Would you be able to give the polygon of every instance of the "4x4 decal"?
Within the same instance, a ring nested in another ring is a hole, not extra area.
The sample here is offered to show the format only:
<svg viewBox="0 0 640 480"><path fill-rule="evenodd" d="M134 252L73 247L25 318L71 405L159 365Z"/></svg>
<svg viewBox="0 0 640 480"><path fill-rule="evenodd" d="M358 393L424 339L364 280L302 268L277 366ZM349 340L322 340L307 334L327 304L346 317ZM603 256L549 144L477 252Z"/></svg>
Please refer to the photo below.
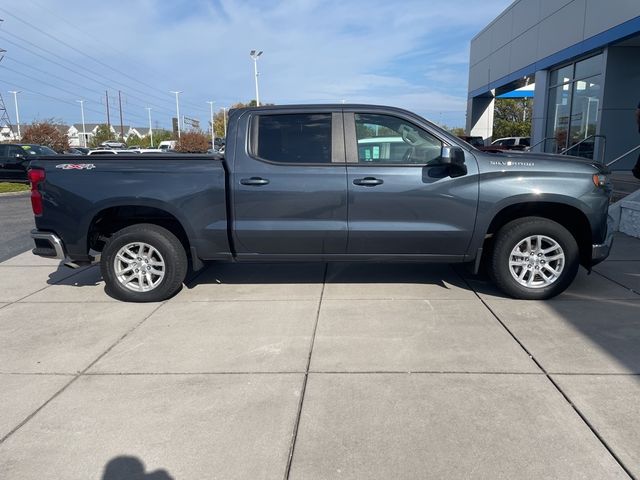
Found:
<svg viewBox="0 0 640 480"><path fill-rule="evenodd" d="M94 164L81 163L77 164L66 163L68 164L60 164L56 165L56 168L59 168L65 170L90 170L95 168Z"/></svg>

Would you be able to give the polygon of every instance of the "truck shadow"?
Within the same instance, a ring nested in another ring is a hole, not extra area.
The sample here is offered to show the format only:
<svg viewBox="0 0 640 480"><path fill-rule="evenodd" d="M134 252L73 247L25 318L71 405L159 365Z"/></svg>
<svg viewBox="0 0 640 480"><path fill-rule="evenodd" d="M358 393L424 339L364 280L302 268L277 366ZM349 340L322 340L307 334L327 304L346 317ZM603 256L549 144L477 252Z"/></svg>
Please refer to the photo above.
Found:
<svg viewBox="0 0 640 480"><path fill-rule="evenodd" d="M465 281L448 264L393 263L335 263L209 263L200 271L189 270L184 286L189 290L201 285L227 284L231 285L343 283L358 284L407 284L430 285L449 290L456 288L470 290ZM77 287L94 287L104 285L98 265L85 268L69 275L69 268L60 264L57 270L49 275L48 284Z"/></svg>
<svg viewBox="0 0 640 480"><path fill-rule="evenodd" d="M241 285L246 284L312 284L319 283L336 284L340 283L353 284L399 284L430 285L450 290L456 288L469 289L463 279L448 264L392 263L370 263L333 262L329 263L283 263L275 264L255 263L227 264L221 263L208 265L202 272L196 272L185 284L186 288L191 289L200 285L215 284Z"/></svg>

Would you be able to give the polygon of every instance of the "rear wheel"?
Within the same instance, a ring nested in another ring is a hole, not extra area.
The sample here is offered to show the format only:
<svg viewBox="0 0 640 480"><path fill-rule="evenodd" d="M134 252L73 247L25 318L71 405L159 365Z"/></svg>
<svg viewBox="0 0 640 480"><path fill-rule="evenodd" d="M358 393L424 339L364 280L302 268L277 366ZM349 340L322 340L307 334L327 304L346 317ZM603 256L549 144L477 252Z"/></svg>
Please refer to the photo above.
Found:
<svg viewBox="0 0 640 480"><path fill-rule="evenodd" d="M118 231L107 242L101 256L101 271L106 283L108 293L120 300L134 302L152 302L165 300L179 291L186 275L188 265L185 249L177 237L164 228L151 224L137 224Z"/></svg>
<svg viewBox="0 0 640 480"><path fill-rule="evenodd" d="M510 296L521 299L546 299L559 294L569 286L576 276L579 266L579 250L576 240L568 230L558 223L548 219L539 217L527 217L510 222L502 227L497 234L490 265L490 274L497 286Z"/></svg>

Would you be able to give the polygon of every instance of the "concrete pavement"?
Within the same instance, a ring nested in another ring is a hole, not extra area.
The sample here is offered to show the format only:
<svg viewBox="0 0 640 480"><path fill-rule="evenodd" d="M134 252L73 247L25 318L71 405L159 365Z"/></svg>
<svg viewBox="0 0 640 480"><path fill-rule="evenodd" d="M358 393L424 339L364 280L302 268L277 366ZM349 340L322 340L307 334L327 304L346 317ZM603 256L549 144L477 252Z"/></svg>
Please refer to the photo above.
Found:
<svg viewBox="0 0 640 480"><path fill-rule="evenodd" d="M611 258L588 276L585 272L566 293L548 302L525 302L504 298L486 279L469 276L463 268L438 265L211 265L174 298L158 304L123 304L106 296L97 267L74 271L24 253L0 265L0 478L23 479L57 478L114 480L121 473L146 470L149 479L267 479L564 478L640 478L640 287L640 240L618 236Z"/></svg>
<svg viewBox="0 0 640 480"><path fill-rule="evenodd" d="M0 223L2 227L0 230L0 262L4 261L8 259L32 248L32 241L30 237L30 232L35 226L33 215L31 208L30 198L28 193L23 192L21 193L0 195Z"/></svg>

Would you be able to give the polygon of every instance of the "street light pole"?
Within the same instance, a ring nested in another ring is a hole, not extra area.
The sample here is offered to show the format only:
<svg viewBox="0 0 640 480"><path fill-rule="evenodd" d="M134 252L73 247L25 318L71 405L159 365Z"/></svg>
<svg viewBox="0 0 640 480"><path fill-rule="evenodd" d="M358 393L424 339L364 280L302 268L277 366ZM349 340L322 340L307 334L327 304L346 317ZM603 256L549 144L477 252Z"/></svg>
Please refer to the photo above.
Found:
<svg viewBox="0 0 640 480"><path fill-rule="evenodd" d="M18 139L21 139L20 123L19 114L19 110L17 96L18 93L21 93L21 91L9 91L9 93L12 93L14 97L14 101L16 114L16 123L17 127Z"/></svg>
<svg viewBox="0 0 640 480"><path fill-rule="evenodd" d="M176 98L176 102L177 122L178 133L178 137L179 139L181 135L180 122L179 100L179 94L183 92L181 91L172 91L169 93L174 93Z"/></svg>
<svg viewBox="0 0 640 480"><path fill-rule="evenodd" d="M227 112L226 114L227 109L226 107L222 107L223 111L224 133L225 140L226 142L227 130L227 123L226 118Z"/></svg>
<svg viewBox="0 0 640 480"><path fill-rule="evenodd" d="M211 131L212 145L212 149L215 150L215 136L214 119L213 106L215 102L216 101L207 101L207 102L210 106L210 111Z"/></svg>
<svg viewBox="0 0 640 480"><path fill-rule="evenodd" d="M149 125L150 137L150 144L151 148L154 148L153 135L152 123L151 118L151 108L149 107L145 107L145 108L148 112Z"/></svg>
<svg viewBox="0 0 640 480"><path fill-rule="evenodd" d="M257 67L257 62L258 58L262 55L263 51L251 50L250 55L250 56L254 61L255 86L256 94L256 106L260 106L259 94L258 79L258 75L259 75Z"/></svg>
<svg viewBox="0 0 640 480"><path fill-rule="evenodd" d="M83 142L83 147L87 148L86 130L85 125L84 106L83 108L84 100L78 100L76 101L80 103L81 110L82 128L83 128L82 132Z"/></svg>

